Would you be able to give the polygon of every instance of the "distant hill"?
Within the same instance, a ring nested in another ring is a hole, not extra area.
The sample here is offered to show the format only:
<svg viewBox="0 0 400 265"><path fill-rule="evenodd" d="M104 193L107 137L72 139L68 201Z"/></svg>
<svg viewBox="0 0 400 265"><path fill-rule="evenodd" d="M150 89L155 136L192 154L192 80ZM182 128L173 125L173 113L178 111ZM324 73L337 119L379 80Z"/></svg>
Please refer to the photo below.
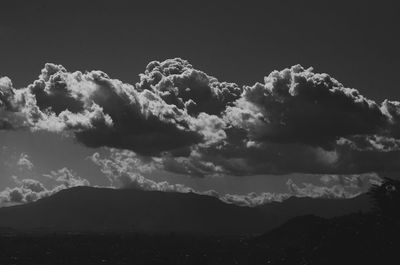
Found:
<svg viewBox="0 0 400 265"><path fill-rule="evenodd" d="M255 247L259 248L263 247L273 259L271 264L396 264L393 261L398 259L398 250L400 246L400 222L375 213L354 213L348 215L327 219L311 215L296 217L292 219L275 229L251 240L251 244Z"/></svg>
<svg viewBox="0 0 400 265"><path fill-rule="evenodd" d="M368 211L371 206L369 199L365 194L352 199L324 199L302 198L293 197L281 203L275 202L252 208L227 204L213 197L191 193L179 193L137 190L133 189L116 189L85 187L77 187L61 191L54 195L29 204L0 208L0 227L22 231L49 232L117 232L182 233L216 235L260 234L269 231L296 216L312 214L318 216L328 218L361 211Z"/></svg>
<svg viewBox="0 0 400 265"><path fill-rule="evenodd" d="M373 186L368 193L374 206L373 210L365 213L361 212L344 215L331 218L324 218L313 215L298 216L289 220L280 226L262 235L249 240L253 248L268 254L270 264L369 264L398 264L398 252L400 248L400 215L398 209L400 202L400 181L389 178L385 178L382 184Z"/></svg>

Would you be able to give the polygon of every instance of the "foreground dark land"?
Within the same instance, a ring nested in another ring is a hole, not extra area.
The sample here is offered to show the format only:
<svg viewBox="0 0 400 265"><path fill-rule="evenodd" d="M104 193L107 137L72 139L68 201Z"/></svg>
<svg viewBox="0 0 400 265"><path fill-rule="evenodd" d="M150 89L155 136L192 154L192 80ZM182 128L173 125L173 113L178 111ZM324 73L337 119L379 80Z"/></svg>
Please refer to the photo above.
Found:
<svg viewBox="0 0 400 265"><path fill-rule="evenodd" d="M373 215L355 214L329 220L313 216L307 216L296 218L267 234L257 237L206 237L181 235L105 234L91 234L3 235L0 239L0 264L177 264L329 264L397 264L398 253L400 245L400 224L386 218Z"/></svg>
<svg viewBox="0 0 400 265"><path fill-rule="evenodd" d="M251 248L247 241L242 238L227 238L221 237L215 238L209 237L203 238L199 237L166 235L165 236L133 235L49 235L45 236L19 236L0 239L0 246L2 250L0 254L0 264L247 264L251 261L264 260L260 257L261 252Z"/></svg>
<svg viewBox="0 0 400 265"><path fill-rule="evenodd" d="M318 217L314 215L306 215L293 218L276 228L259 236L207 236L176 234L112 233L94 233L36 232L28 233L5 229L0 232L0 264L177 264L324 264L398 264L400 244L399 182L389 181L380 187L376 187L369 193L375 204L375 210L368 213L356 213L330 218Z"/></svg>

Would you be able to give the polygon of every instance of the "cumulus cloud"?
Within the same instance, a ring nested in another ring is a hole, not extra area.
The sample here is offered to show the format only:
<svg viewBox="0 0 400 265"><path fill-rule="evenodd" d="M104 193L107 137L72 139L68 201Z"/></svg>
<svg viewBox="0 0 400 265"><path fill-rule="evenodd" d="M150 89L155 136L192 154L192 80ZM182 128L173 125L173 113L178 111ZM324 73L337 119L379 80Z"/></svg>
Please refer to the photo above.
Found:
<svg viewBox="0 0 400 265"><path fill-rule="evenodd" d="M305 69L299 65L281 71L275 71L266 77L263 84L258 83L250 87L246 87L242 96L235 104L235 106L227 108L227 116L236 127L246 130L250 138L255 141L292 142L302 143L331 149L338 137L343 137L351 135L382 133L388 125L388 117L382 111L377 103L364 97L355 89L346 88L335 79L326 74L315 74L312 68Z"/></svg>
<svg viewBox="0 0 400 265"><path fill-rule="evenodd" d="M78 176L67 168L64 168L56 171L53 171L47 176L53 180L55 184L52 188L46 188L40 181L32 179L24 179L20 180L18 177L14 176L13 179L17 186L13 188L8 187L4 190L0 192L0 206L9 205L32 202L37 200L51 195L61 190L73 187L80 186L89 186L90 184L87 180L82 178Z"/></svg>
<svg viewBox="0 0 400 265"><path fill-rule="evenodd" d="M234 83L220 82L214 77L210 76L199 70L194 69L192 65L188 62L179 58L174 59L169 59L162 62L154 61L148 64L144 73L140 75L140 81L137 85L138 90L148 90L153 92L158 95L168 104L174 105L181 109L187 110L189 114L194 115L202 113L213 114L219 114L226 109L226 106L231 104L240 97L242 90Z"/></svg>
<svg viewBox="0 0 400 265"><path fill-rule="evenodd" d="M90 185L89 181L85 179L80 177L75 173L71 170L65 167L55 171L51 171L50 174L45 174L44 176L66 187L67 188L79 186L88 186Z"/></svg>
<svg viewBox="0 0 400 265"><path fill-rule="evenodd" d="M14 95L12 81L7 77L0 77L0 108L2 108L8 110L13 108L12 103L12 99Z"/></svg>
<svg viewBox="0 0 400 265"><path fill-rule="evenodd" d="M111 78L102 71L70 72L61 65L47 63L36 81L24 88L15 89L7 76L0 79L0 129L18 129L43 130L71 135L88 147L108 147L133 151L145 161L151 161L166 170L200 177L219 174L246 175L269 173L282 174L295 172L318 174L350 174L387 171L396 172L400 169L400 102L387 100L379 103L365 97L358 90L346 87L328 74L315 73L313 69L298 65L279 71L274 71L266 76L263 83L240 87L233 83L224 82L195 68L187 61L177 58L163 61L154 61L148 64L138 83L133 86Z"/></svg>
<svg viewBox="0 0 400 265"><path fill-rule="evenodd" d="M65 68L59 65L46 64L38 80L26 88L19 90L15 90L13 101L18 102L18 109L2 108L8 111L9 116L25 115L27 126L34 130L45 130L59 132L67 131L72 132L79 141L90 147L106 146L131 149L147 154L156 153L166 150L173 150L201 140L202 135L192 130L189 116L186 112L179 109L175 106L166 104L159 96L149 90L139 91L133 86L114 79L110 79L106 74L100 71L94 71L85 73L79 72L68 73Z"/></svg>
<svg viewBox="0 0 400 265"><path fill-rule="evenodd" d="M14 88L11 80L7 77L0 77L0 129L5 129L9 130L11 129L20 128L26 122L26 118L24 114L18 111L20 102L17 102L18 94Z"/></svg>
<svg viewBox="0 0 400 265"><path fill-rule="evenodd" d="M111 155L107 158L100 157L99 153L94 153L90 158L92 162L99 166L101 172L109 179L111 186L118 188L135 188L144 190L161 191L184 192L193 192L192 189L180 184L170 184L167 182L156 182L146 178L142 174L151 172L155 169L159 167L159 165L156 160L149 160L145 162L133 152L129 151L125 151L119 152L115 150L111 150Z"/></svg>
<svg viewBox="0 0 400 265"><path fill-rule="evenodd" d="M223 119L230 125L227 138L231 140L226 146L227 154L236 159L244 159L244 164L250 166L246 172L251 173L287 173L292 172L315 173L337 173L346 174L385 170L399 170L394 161L399 160L398 135L397 128L399 123L397 119L400 104L387 101L379 104L361 95L357 90L345 87L335 79L326 74L320 74L314 73L312 68L305 69L299 65L287 69L273 72L266 77L263 84L259 83L245 87L242 96L232 106L228 106ZM363 155L379 157L374 165L367 165L366 160L362 159Z"/></svg>

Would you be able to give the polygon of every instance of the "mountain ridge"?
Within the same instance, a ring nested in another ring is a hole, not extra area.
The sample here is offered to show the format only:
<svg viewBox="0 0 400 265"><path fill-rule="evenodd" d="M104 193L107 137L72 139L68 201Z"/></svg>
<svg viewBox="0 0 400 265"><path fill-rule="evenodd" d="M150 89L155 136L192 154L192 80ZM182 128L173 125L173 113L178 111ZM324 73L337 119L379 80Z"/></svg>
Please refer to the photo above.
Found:
<svg viewBox="0 0 400 265"><path fill-rule="evenodd" d="M368 211L371 206L366 195L361 195L352 199L319 199L294 197L282 202L276 202L254 207L239 206L225 203L214 197L192 193L181 193L154 191L146 191L135 189L118 189L87 187L76 187L67 190L63 190L53 195L28 204L0 208L0 227L6 227L21 231L60 232L105 232L117 232L176 233L201 234L221 234L232 235L257 234L264 233L282 224L291 218L301 215L311 214L328 218L359 211Z"/></svg>

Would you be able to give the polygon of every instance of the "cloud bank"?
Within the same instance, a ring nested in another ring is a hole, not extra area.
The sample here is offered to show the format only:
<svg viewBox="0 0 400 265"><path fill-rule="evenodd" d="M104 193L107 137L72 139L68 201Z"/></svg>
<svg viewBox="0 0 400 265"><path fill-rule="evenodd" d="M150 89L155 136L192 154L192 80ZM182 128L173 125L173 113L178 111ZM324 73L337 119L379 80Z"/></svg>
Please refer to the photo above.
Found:
<svg viewBox="0 0 400 265"><path fill-rule="evenodd" d="M73 187L82 186L88 186L90 185L89 181L76 175L75 173L67 168L63 168L52 172L46 176L54 182L53 188L46 188L44 184L37 180L33 179L24 179L20 180L19 178L15 176L13 177L14 181L17 186L13 188L7 188L0 192L0 206L17 204L24 203L33 202L37 200L54 194L61 190Z"/></svg>
<svg viewBox="0 0 400 265"><path fill-rule="evenodd" d="M320 185L309 183L303 183L300 185L297 184L291 179L288 180L287 185L289 192L292 196L302 197L321 198L327 198L331 199L340 198L344 199L356 197L362 193L368 192L372 185L381 185L382 180L375 172L370 174L354 175L324 175L320 177Z"/></svg>
<svg viewBox="0 0 400 265"><path fill-rule="evenodd" d="M7 130L25 129L33 131L42 130L69 135L88 147L108 147L133 151L145 160L151 160L168 171L200 177L218 174L238 175L299 173L324 174L357 174L373 172L396 172L400 170L400 102L387 100L379 103L365 97L356 89L346 87L328 74L315 73L312 68L304 68L299 65L271 73L264 78L264 82L242 87L232 83L224 82L195 68L185 60L177 58L160 62L156 61L150 62L140 76L140 82L133 85L111 78L102 71L79 72L69 72L62 65L46 64L36 81L24 88L14 88L10 79L4 76L0 80L0 129Z"/></svg>
<svg viewBox="0 0 400 265"><path fill-rule="evenodd" d="M99 153L95 153L89 158L92 162L98 165L103 174L108 178L112 187L119 188L129 188L151 191L173 192L188 193L190 192L202 195L213 196L227 203L235 204L241 206L255 207L270 202L280 202L292 196L301 197L340 199L352 198L368 191L371 185L381 185L382 179L375 173L371 173L356 175L319 175L319 184L305 183L297 184L291 179L287 180L287 193L275 193L271 192L240 194L221 194L214 190L199 191L181 184L171 184L166 181L157 182L147 178L146 175L150 175L155 170L163 169L160 159L155 159L144 161L135 153L127 150L121 151L112 148L108 157L101 157Z"/></svg>
<svg viewBox="0 0 400 265"><path fill-rule="evenodd" d="M137 189L151 191L173 192L188 193L193 193L215 197L224 202L244 206L252 207L275 201L282 201L290 196L290 194L270 193L251 193L243 195L233 194L222 194L213 190L199 191L182 184L171 184L166 181L158 182L152 180L145 177L145 175L150 173L154 170L160 168L156 161L146 161L145 164L141 158L136 154L130 151L126 151L111 150L111 153L109 157L101 157L98 153L94 153L89 159L101 168L100 169L110 181L111 186L113 187L125 189Z"/></svg>
<svg viewBox="0 0 400 265"><path fill-rule="evenodd" d="M351 198L369 190L372 184L380 184L382 180L377 174L373 173L357 175L320 175L319 184L306 183L298 184L294 181L290 179L287 183L287 192L283 193L264 192L260 193L253 192L246 194L226 194L211 190L200 191L182 184L171 184L166 181L157 182L147 178L156 170L164 170L163 159L156 158L146 159L139 155L131 151L125 150L111 149L108 156L102 157L98 152L89 157L89 160L97 165L102 173L107 177L110 182L109 188L132 189L136 189L150 191L192 193L215 197L226 203L249 207L254 207L272 202L280 202L292 196L302 197L323 198ZM0 206L7 206L17 204L33 202L42 198L52 195L57 192L64 189L80 186L90 186L89 181L80 177L74 172L67 168L62 168L43 175L49 182L53 183L52 187L48 188L41 182L37 180L28 178L23 179L13 176L16 187L12 188L7 188L0 192ZM34 166L27 154L21 153L16 163L23 169L32 169Z"/></svg>

